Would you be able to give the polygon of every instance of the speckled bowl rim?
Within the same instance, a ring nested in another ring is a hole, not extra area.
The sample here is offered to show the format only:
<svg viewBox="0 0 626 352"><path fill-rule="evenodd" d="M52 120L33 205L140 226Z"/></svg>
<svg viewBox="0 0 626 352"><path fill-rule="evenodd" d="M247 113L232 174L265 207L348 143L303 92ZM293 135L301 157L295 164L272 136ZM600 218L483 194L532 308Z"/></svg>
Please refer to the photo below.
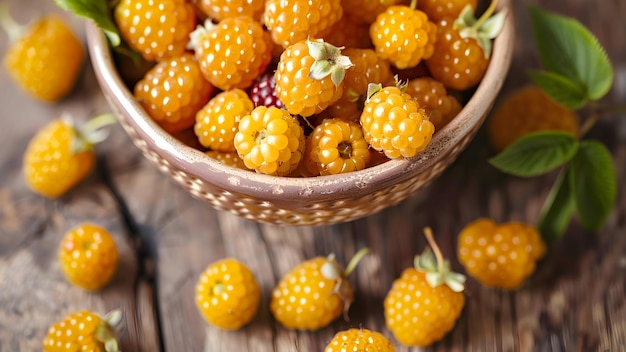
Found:
<svg viewBox="0 0 626 352"><path fill-rule="evenodd" d="M209 158L202 152L184 144L160 128L146 113L134 98L132 92L127 88L116 69L106 37L94 23L88 22L86 30L92 64L103 93L114 107L123 114L118 114L118 118L122 119L136 131L137 137L143 140L174 167L204 181L231 192L242 193L250 197L272 200L283 199L293 200L297 197L304 201L352 198L371 193L412 177L433 166L439 160L478 124L482 124L505 80L512 60L514 41L514 26L510 0L502 0L499 6L500 10L505 9L509 12L502 31L495 40L491 60L483 79L468 102L457 116L434 136L427 149L413 158L400 160L393 160L362 170L345 174L300 178L271 176L231 167Z"/></svg>

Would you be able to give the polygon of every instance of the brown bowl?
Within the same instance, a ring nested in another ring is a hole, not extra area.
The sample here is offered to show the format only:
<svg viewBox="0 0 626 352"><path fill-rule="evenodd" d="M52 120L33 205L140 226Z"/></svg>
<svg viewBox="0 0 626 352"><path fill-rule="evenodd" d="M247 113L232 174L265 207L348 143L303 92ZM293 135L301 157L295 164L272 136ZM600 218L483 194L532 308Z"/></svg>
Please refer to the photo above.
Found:
<svg viewBox="0 0 626 352"><path fill-rule="evenodd" d="M317 225L341 223L366 216L398 203L429 183L452 163L473 138L483 122L502 86L509 70L514 46L514 27L509 0L502 0L499 9L508 9L509 13L504 28L495 41L491 61L483 79L472 96L458 115L447 125L436 133L425 151L412 158L404 160L393 160L359 171L346 174L301 178L278 177L260 174L227 166L208 157L202 152L186 145L170 135L155 124L134 98L118 73L106 38L102 31L90 22L87 26L87 37L92 63L101 88L124 129L146 158L193 196L205 201L217 209L228 211L247 219L274 224L307 225Z"/></svg>

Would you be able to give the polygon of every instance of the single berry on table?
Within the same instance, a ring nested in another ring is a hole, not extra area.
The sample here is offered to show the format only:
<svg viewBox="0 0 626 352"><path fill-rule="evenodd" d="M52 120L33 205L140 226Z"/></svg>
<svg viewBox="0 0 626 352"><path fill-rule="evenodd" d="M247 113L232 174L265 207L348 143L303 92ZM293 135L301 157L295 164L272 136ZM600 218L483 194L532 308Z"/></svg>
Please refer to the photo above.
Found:
<svg viewBox="0 0 626 352"><path fill-rule="evenodd" d="M52 198L62 196L84 179L86 178L93 168L95 163L95 156L93 145L103 140L105 136L100 128L115 121L114 115L105 114L94 118L84 125L77 126L72 119L67 116L53 120L37 132L28 145L23 157L23 172L26 183L33 191L44 196Z"/></svg>
<svg viewBox="0 0 626 352"><path fill-rule="evenodd" d="M194 51L204 77L216 87L222 90L227 90L235 88L246 89L252 85L256 79L265 71L272 59L272 53L273 43L268 33L259 22L248 16L239 16L224 19L216 25L212 23L210 19L206 20L204 26L200 26L192 33L188 48Z"/></svg>
<svg viewBox="0 0 626 352"><path fill-rule="evenodd" d="M260 299L260 288L253 274L247 266L231 257L209 265L199 278L196 287L196 303L199 310L205 319L212 324L218 327L231 330L238 329L252 321L258 310Z"/></svg>
<svg viewBox="0 0 626 352"><path fill-rule="evenodd" d="M67 315L61 320L51 325L48 330L47 334L42 343L42 348L44 352L78 352L82 351L97 352L120 352L116 338L116 334L115 330L117 326L121 321L123 317L120 311L113 311L102 317L91 311L82 310Z"/></svg>
<svg viewBox="0 0 626 352"><path fill-rule="evenodd" d="M194 131L200 142L203 146L215 151L226 152L235 152L234 139L241 118L249 114L254 107L253 103L250 99L245 91L238 89L233 89L218 94L209 101L196 115L196 121L194 127Z"/></svg>
<svg viewBox="0 0 626 352"><path fill-rule="evenodd" d="M306 39L290 46L282 54L275 73L276 89L277 96L292 115L299 115L307 117L320 113L330 105L340 99L343 93L343 82L346 70L352 67L351 59L341 54L341 49L321 40L310 40Z"/></svg>
<svg viewBox="0 0 626 352"><path fill-rule="evenodd" d="M382 335L381 333L362 328L350 328L350 329L338 332L328 344L323 352L395 352L395 348L389 339Z"/></svg>
<svg viewBox="0 0 626 352"><path fill-rule="evenodd" d="M191 53L185 53L180 56L162 61L149 70L147 74L134 86L134 96L152 119L167 132L172 133L179 132L194 125L196 113L208 102L215 89L204 77L196 60Z"/></svg>
<svg viewBox="0 0 626 352"><path fill-rule="evenodd" d="M495 287L512 290L520 287L528 276L534 272L537 260L541 258L546 252L546 246L537 230L533 227L524 223L512 222L497 225L492 219L482 218L469 223L459 234L458 251L459 260L464 266L469 274L485 285Z"/></svg>
<svg viewBox="0 0 626 352"><path fill-rule="evenodd" d="M42 101L51 103L56 102L70 93L74 86L83 66L85 58L85 51L83 45L61 17L54 15L45 15L26 27L19 25L9 16L7 4L0 4L0 25L5 28L9 37L9 46L3 57L3 65L19 87L32 96Z"/></svg>
<svg viewBox="0 0 626 352"><path fill-rule="evenodd" d="M506 97L493 112L488 123L488 134L490 143L495 150L502 151L518 139L530 133L546 130L556 130L568 132L577 135L579 128L579 121L575 112L557 103L538 87L534 86L527 86L512 93Z"/></svg>
<svg viewBox="0 0 626 352"><path fill-rule="evenodd" d="M161 61L181 56L185 52L190 33L196 28L196 6L189 1L185 0L162 0L158 1L146 0L120 0L115 7L113 13L114 20L121 35L131 48L139 52L146 61Z"/></svg>
<svg viewBox="0 0 626 352"><path fill-rule="evenodd" d="M100 226L89 223L84 223L72 229L66 233L61 242L58 253L62 270L65 276L72 284L91 291L99 290L111 281L117 270L119 259L118 251L114 240L108 230Z"/></svg>
<svg viewBox="0 0 626 352"><path fill-rule="evenodd" d="M337 263L333 254L326 257L317 257L306 261L300 264L283 276L273 291L270 304L270 309L275 319L288 329L317 330L326 326L343 314L347 319L347 314L354 295L352 286L347 280L347 276L352 272L362 257L370 251L362 248L352 259L345 270Z"/></svg>
<svg viewBox="0 0 626 352"><path fill-rule="evenodd" d="M372 84L368 90L368 96L360 120L365 138L373 149L384 152L388 158L393 159L413 157L426 148L430 142L435 129L433 124L429 120L425 111L416 100L396 86L388 86L383 88L379 85Z"/></svg>
<svg viewBox="0 0 626 352"><path fill-rule="evenodd" d="M448 261L444 259L434 240L430 229L426 228L425 233L431 248L427 247L423 254L415 258L415 267L405 269L399 278L394 281L384 300L384 313L387 326L402 344L410 346L428 346L439 340L452 330L465 304L464 287L465 277L450 270Z"/></svg>
<svg viewBox="0 0 626 352"><path fill-rule="evenodd" d="M280 176L286 176L296 169L302 160L305 147L305 137L303 129L300 125L298 119L290 115L286 110L273 107L257 106L250 114L243 117L240 121L234 141L236 151L243 160L247 168L252 169L259 173Z"/></svg>

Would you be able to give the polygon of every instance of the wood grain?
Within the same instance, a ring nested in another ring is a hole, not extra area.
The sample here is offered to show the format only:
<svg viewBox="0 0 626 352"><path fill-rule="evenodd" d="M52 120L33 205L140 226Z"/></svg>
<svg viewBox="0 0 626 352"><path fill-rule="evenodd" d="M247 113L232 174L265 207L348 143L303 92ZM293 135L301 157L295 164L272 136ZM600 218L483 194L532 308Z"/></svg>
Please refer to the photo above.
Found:
<svg viewBox="0 0 626 352"><path fill-rule="evenodd" d="M123 351L321 351L337 330L360 326L379 331L393 340L398 351L626 351L626 236L626 196L620 188L618 204L605 228L598 234L588 233L572 222L565 237L554 245L526 285L516 292L505 292L484 287L471 278L467 283L467 304L454 330L439 342L428 348L406 348L395 341L383 322L382 301L391 284L425 246L421 228L431 225L446 256L452 259L454 269L464 271L455 258L456 235L464 225L479 217L489 216L498 221L535 221L555 174L527 180L506 176L489 167L486 160L491 155L482 130L456 163L430 186L397 206L360 220L333 226L305 227L282 227L255 223L215 210L188 195L145 161L119 126L112 127L110 138L97 148L99 166L91 176L68 195L56 200L42 199L26 188L21 176L21 156L34 130L66 111L82 119L108 110L88 64L74 93L56 105L37 103L16 89L5 71L0 72L0 176L0 351L37 351L49 324L76 309L91 309L102 313L118 307L126 312L121 339ZM371 247L372 253L367 255L349 279L357 291L349 323L339 320L314 333L287 330L274 320L268 308L271 291L279 279L300 261L334 252L343 264L361 247ZM626 13L626 2L618 0L594 1L590 0L538 1L515 1L514 14L518 36L514 62L502 96L528 82L525 69L540 67L525 6L532 3L579 19L597 35L615 65L616 83L606 102L626 102L626 23L621 19ZM257 317L249 326L237 331L224 331L208 325L197 312L193 298L196 280L209 263L226 257L234 257L249 265L262 287L262 303ZM56 258L57 245L65 231L83 221L94 221L111 229L120 248L122 268L111 285L99 293L88 293L69 285L61 276ZM592 135L610 144L621 185L626 183L626 117L617 115L599 125ZM8 1L15 18L24 21L51 10L61 13L51 2ZM82 21L64 13L77 33L82 33ZM0 52L6 51L6 37L0 37Z"/></svg>

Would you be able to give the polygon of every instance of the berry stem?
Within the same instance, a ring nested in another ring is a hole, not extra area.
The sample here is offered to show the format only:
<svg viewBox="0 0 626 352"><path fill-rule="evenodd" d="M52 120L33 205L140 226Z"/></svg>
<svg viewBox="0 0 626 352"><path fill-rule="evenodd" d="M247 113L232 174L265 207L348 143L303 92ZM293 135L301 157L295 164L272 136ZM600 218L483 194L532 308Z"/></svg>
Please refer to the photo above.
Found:
<svg viewBox="0 0 626 352"><path fill-rule="evenodd" d="M344 276L348 276L351 272L353 272L356 267L360 261L364 256L370 252L369 248L365 247L365 248L360 249L352 258L346 268Z"/></svg>
<svg viewBox="0 0 626 352"><path fill-rule="evenodd" d="M0 3L0 25L4 30L7 34L9 43L14 42L20 38L27 28L27 26L21 25L14 20L10 15L9 11L8 4L4 3Z"/></svg>
<svg viewBox="0 0 626 352"><path fill-rule="evenodd" d="M477 21L476 21L474 25L472 25L472 29L477 30L481 27L486 20L494 13L498 3L498 0L492 0L491 4L489 6L486 10Z"/></svg>
<svg viewBox="0 0 626 352"><path fill-rule="evenodd" d="M410 7L413 11L416 8L417 4L417 0L411 0Z"/></svg>
<svg viewBox="0 0 626 352"><path fill-rule="evenodd" d="M425 227L424 229L424 233L427 240L432 250L435 255L437 262L438 271L441 273L443 268L444 268L444 259L442 254L434 239L434 237L432 231L430 227Z"/></svg>
<svg viewBox="0 0 626 352"><path fill-rule="evenodd" d="M106 139L108 135L108 131L101 130L104 127L112 124L117 121L116 116L110 113L106 113L104 114L98 115L91 119L86 123L80 127L80 133L81 137L91 144L96 144Z"/></svg>

